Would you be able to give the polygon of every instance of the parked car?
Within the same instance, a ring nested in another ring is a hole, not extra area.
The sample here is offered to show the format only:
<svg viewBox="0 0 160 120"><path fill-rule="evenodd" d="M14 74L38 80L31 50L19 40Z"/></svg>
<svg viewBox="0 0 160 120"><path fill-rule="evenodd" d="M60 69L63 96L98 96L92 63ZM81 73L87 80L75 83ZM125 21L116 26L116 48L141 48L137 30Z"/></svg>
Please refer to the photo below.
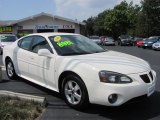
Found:
<svg viewBox="0 0 160 120"><path fill-rule="evenodd" d="M12 44L17 38L16 35L8 34L0 34L0 54L1 56L3 52L3 48L4 46Z"/></svg>
<svg viewBox="0 0 160 120"><path fill-rule="evenodd" d="M16 41L11 45L4 47L3 62L6 67L7 74L10 79L14 79L19 76L32 82L47 88L55 91L61 93L65 100L68 105L72 107L77 109L81 109L85 107L90 103L91 103L109 106L119 106L134 98L145 95L150 96L154 93L155 89L156 81L156 72L152 70L148 62L139 58L126 54L109 50L105 50L101 47L89 39L83 36L78 34L64 33L36 33L21 38Z"/></svg>
<svg viewBox="0 0 160 120"><path fill-rule="evenodd" d="M111 37L107 37L106 35L105 40L105 45L115 45L114 39Z"/></svg>
<svg viewBox="0 0 160 120"><path fill-rule="evenodd" d="M100 44L100 37L98 36L90 36L89 38L95 42L96 44Z"/></svg>
<svg viewBox="0 0 160 120"><path fill-rule="evenodd" d="M137 47L141 47L142 46L142 42L144 41L140 40L138 41L137 41L136 45Z"/></svg>
<svg viewBox="0 0 160 120"><path fill-rule="evenodd" d="M142 47L142 45L143 41L147 39L148 38L141 38L137 40L136 46L138 47Z"/></svg>
<svg viewBox="0 0 160 120"><path fill-rule="evenodd" d="M152 45L152 49L155 50L160 50L160 41L158 41Z"/></svg>
<svg viewBox="0 0 160 120"><path fill-rule="evenodd" d="M152 45L156 42L160 40L160 36L154 36L150 37L147 39L143 41L142 46L144 49L147 48L152 48Z"/></svg>
<svg viewBox="0 0 160 120"><path fill-rule="evenodd" d="M119 45L122 45L120 46L124 45L128 45L132 46L133 44L133 38L131 36L127 35L123 35L119 36Z"/></svg>

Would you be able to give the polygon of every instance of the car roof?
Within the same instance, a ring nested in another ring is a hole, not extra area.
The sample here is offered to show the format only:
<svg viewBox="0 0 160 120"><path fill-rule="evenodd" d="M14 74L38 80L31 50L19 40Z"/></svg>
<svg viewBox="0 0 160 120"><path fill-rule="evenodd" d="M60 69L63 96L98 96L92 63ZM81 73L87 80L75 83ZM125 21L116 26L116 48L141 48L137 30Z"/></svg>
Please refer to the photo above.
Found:
<svg viewBox="0 0 160 120"><path fill-rule="evenodd" d="M47 33L35 33L27 35L27 36L36 35L46 36L46 37L50 36L63 35L78 35L80 34L70 33L66 33L54 32L51 32Z"/></svg>

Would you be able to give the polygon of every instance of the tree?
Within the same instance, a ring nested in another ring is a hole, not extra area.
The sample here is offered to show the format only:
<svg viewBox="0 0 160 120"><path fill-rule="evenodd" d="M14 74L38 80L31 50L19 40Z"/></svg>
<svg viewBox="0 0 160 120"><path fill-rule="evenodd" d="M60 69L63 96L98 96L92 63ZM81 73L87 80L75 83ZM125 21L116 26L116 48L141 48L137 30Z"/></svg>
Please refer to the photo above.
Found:
<svg viewBox="0 0 160 120"><path fill-rule="evenodd" d="M86 24L86 31L87 35L102 35L113 36L116 40L120 35L125 34L132 35L142 37L147 37L160 34L160 0L144 0L141 2L141 6L135 5L133 5L133 2L130 2L129 5L126 1L122 1L119 5L116 5L113 9L109 9L104 11L100 13L95 17L91 17L84 21Z"/></svg>
<svg viewBox="0 0 160 120"><path fill-rule="evenodd" d="M94 33L97 35L101 36L105 36L107 32L105 29L104 23L105 21L105 19L104 19L106 15L110 12L110 10L106 10L101 13L97 15L99 16L95 17L95 21L93 22L95 22L94 29Z"/></svg>
<svg viewBox="0 0 160 120"><path fill-rule="evenodd" d="M110 13L106 15L104 24L105 26L106 31L110 32L111 33L112 33L115 38L119 38L117 37L122 34L126 34L129 27L129 23L130 23L128 19L127 13L128 11L128 3L126 1L122 1L124 2L120 2L122 3L114 7L114 9L109 12Z"/></svg>
<svg viewBox="0 0 160 120"><path fill-rule="evenodd" d="M89 17L91 18L87 18L89 19L82 21L87 24L86 25L85 27L87 28L85 28L86 34L86 36L90 36L94 34L94 27L95 21L94 23L95 18L93 17Z"/></svg>
<svg viewBox="0 0 160 120"><path fill-rule="evenodd" d="M147 36L147 37L155 35L159 35L160 33L160 0L143 0L142 3L142 10L140 14L138 24L139 22L138 26L139 25L142 27L136 26L140 29L139 31L144 35L142 36Z"/></svg>

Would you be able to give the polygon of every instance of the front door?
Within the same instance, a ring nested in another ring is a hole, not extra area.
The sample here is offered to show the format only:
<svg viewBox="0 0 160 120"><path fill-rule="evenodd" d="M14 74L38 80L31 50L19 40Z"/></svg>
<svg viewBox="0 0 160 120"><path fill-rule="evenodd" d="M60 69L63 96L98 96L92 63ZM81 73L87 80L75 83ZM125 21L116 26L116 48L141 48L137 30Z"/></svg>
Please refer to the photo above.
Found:
<svg viewBox="0 0 160 120"><path fill-rule="evenodd" d="M31 54L29 56L29 68L28 68L31 79L35 80L33 81L43 86L47 86L49 85L53 87L55 86L54 77L54 68L55 58L54 53L52 58L41 56L38 55L38 50L41 49L47 49L52 53L51 47L50 46L45 38L40 36L34 36L34 40L32 44L30 50L31 48Z"/></svg>

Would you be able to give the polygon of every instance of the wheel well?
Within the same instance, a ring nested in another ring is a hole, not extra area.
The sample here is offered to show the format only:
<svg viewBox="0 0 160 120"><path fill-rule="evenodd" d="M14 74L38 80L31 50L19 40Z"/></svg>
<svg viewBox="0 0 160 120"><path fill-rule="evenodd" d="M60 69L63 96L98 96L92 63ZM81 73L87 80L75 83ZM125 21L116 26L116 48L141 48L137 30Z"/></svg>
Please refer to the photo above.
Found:
<svg viewBox="0 0 160 120"><path fill-rule="evenodd" d="M66 71L62 73L61 74L59 78L58 84L59 92L61 92L61 86L64 78L68 75L74 75L78 77L82 80L80 76L77 74L71 71Z"/></svg>
<svg viewBox="0 0 160 120"><path fill-rule="evenodd" d="M11 59L8 55L5 59L5 63L6 65L7 60L11 60Z"/></svg>

